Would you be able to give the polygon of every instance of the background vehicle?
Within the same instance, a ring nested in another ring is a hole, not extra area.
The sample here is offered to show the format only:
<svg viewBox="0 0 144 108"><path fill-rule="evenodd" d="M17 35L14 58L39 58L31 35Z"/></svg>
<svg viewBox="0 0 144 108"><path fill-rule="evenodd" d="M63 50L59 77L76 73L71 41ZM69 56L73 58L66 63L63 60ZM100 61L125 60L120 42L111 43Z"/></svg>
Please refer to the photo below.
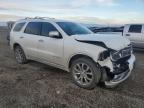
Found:
<svg viewBox="0 0 144 108"><path fill-rule="evenodd" d="M124 26L123 28L123 26L121 27L90 27L89 29L95 33L99 33L104 34L108 33L109 35L110 33L113 34L111 33L115 34L119 34L117 33L122 34Z"/></svg>
<svg viewBox="0 0 144 108"><path fill-rule="evenodd" d="M71 73L73 81L79 86L88 89L94 88L96 84L102 82L108 87L113 87L117 85L127 79L130 75L135 61L135 57L133 54L131 45L129 40L125 38L120 35L113 35L95 34L85 27L79 24L72 22L46 18L32 18L28 19L24 19L16 22L10 34L10 43L11 47L14 51L17 62L21 64L26 63L29 59L41 62L67 71Z"/></svg>
<svg viewBox="0 0 144 108"><path fill-rule="evenodd" d="M133 47L138 48L144 48L144 24L128 24L126 25L125 25L123 33L123 37L124 36L129 39L132 43Z"/></svg>

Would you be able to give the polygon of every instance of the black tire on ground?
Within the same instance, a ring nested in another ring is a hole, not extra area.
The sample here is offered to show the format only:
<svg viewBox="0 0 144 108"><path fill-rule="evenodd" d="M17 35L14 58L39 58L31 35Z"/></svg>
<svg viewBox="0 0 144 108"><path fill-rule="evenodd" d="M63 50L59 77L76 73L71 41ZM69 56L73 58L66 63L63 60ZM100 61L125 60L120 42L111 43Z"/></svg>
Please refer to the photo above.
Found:
<svg viewBox="0 0 144 108"><path fill-rule="evenodd" d="M14 52L17 63L22 64L24 64L28 62L28 61L22 48L20 48L22 47L18 45L14 48Z"/></svg>
<svg viewBox="0 0 144 108"><path fill-rule="evenodd" d="M72 77L72 78L75 84L85 89L94 89L95 87L99 82L101 77L101 73L97 67L96 68L96 63L91 60L91 59L84 57L82 58L80 58L73 61L71 67L70 66L70 70ZM82 68L80 69L80 66ZM82 70L83 71L79 71L81 70ZM81 83L82 82L84 83Z"/></svg>

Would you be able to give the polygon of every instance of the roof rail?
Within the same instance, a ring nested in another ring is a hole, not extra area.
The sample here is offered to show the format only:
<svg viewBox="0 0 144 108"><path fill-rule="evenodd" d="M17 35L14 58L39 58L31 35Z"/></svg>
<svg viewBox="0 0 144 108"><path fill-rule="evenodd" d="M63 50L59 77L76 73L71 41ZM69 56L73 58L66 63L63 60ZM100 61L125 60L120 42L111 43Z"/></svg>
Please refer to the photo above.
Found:
<svg viewBox="0 0 144 108"><path fill-rule="evenodd" d="M54 19L56 18L44 17L39 17L37 16L33 18L32 17L28 17L24 18L27 20L28 19Z"/></svg>
<svg viewBox="0 0 144 108"><path fill-rule="evenodd" d="M36 17L33 19L54 19L56 18L44 17Z"/></svg>
<svg viewBox="0 0 144 108"><path fill-rule="evenodd" d="M27 17L24 19L33 19L31 17Z"/></svg>

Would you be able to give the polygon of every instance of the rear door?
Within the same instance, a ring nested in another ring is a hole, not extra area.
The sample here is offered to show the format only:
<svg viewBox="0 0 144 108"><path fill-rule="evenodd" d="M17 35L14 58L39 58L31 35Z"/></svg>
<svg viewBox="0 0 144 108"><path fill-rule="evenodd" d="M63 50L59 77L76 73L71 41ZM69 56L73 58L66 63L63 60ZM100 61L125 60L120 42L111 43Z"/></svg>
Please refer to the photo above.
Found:
<svg viewBox="0 0 144 108"><path fill-rule="evenodd" d="M142 29L143 29L142 25L129 25L131 26L127 26L127 31L123 32L125 33L124 36L129 39L130 39L130 40L132 43L134 47L140 47L140 49L143 45L142 37L143 33L142 35Z"/></svg>
<svg viewBox="0 0 144 108"><path fill-rule="evenodd" d="M60 39L54 38L49 37L49 32L54 31L55 31L59 32L55 26L51 23L47 22L43 22L42 24L42 28L41 35L39 38L37 46L38 51L37 55L38 53L38 57L44 61L48 61L47 62L59 65L60 65L64 64L62 63L63 59L62 61L63 57L63 38Z"/></svg>
<svg viewBox="0 0 144 108"><path fill-rule="evenodd" d="M23 40L23 45L26 51L28 56L35 59L36 57L37 59L37 48L38 40L40 36L41 30L41 24L43 23L39 22L29 22L23 32L24 32L22 36L21 35L21 40Z"/></svg>

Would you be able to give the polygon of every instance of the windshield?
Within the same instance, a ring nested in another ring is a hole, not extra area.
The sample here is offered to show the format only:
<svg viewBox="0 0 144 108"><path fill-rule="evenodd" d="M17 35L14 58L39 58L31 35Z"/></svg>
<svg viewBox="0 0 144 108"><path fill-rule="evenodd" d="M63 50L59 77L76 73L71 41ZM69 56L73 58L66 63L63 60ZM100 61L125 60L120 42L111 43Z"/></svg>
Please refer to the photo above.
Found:
<svg viewBox="0 0 144 108"><path fill-rule="evenodd" d="M92 32L87 28L79 24L71 22L57 22L57 23L63 30L67 35L72 36L70 35L84 34L92 34Z"/></svg>

